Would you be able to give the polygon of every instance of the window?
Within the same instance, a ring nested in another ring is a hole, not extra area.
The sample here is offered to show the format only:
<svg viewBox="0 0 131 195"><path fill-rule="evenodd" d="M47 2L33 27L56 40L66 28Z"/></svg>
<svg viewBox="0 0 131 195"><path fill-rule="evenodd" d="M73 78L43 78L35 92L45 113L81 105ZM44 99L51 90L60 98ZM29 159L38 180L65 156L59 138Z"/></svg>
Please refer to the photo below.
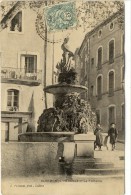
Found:
<svg viewBox="0 0 131 195"><path fill-rule="evenodd" d="M101 69L102 65L102 48L101 46L98 50L98 69Z"/></svg>
<svg viewBox="0 0 131 195"><path fill-rule="evenodd" d="M22 11L20 11L20 13L19 11L11 21L10 31L21 32L22 32Z"/></svg>
<svg viewBox="0 0 131 195"><path fill-rule="evenodd" d="M123 113L121 113L122 121L122 130L126 129L125 128L125 105L123 103L122 108L121 112Z"/></svg>
<svg viewBox="0 0 131 195"><path fill-rule="evenodd" d="M34 73L33 74L37 72L37 55L21 55L21 68L24 69L25 73L32 73L30 74Z"/></svg>
<svg viewBox="0 0 131 195"><path fill-rule="evenodd" d="M37 69L37 56L25 56L25 73L35 73Z"/></svg>
<svg viewBox="0 0 131 195"><path fill-rule="evenodd" d="M101 120L100 122L100 110L96 110L96 112L97 124L100 124Z"/></svg>
<svg viewBox="0 0 131 195"><path fill-rule="evenodd" d="M94 66L94 58L91 58L91 66Z"/></svg>
<svg viewBox="0 0 131 195"><path fill-rule="evenodd" d="M99 30L98 33L98 38L100 38L102 34L102 30Z"/></svg>
<svg viewBox="0 0 131 195"><path fill-rule="evenodd" d="M97 94L98 100L102 98L102 76L99 76L97 79Z"/></svg>
<svg viewBox="0 0 131 195"><path fill-rule="evenodd" d="M109 106L109 126L111 123L115 123L115 106L111 106L110 108Z"/></svg>
<svg viewBox="0 0 131 195"><path fill-rule="evenodd" d="M114 73L115 72L111 71L109 73L109 96L113 96L114 94Z"/></svg>
<svg viewBox="0 0 131 195"><path fill-rule="evenodd" d="M7 91L7 107L9 111L17 111L19 106L19 91L14 89L11 89Z"/></svg>
<svg viewBox="0 0 131 195"><path fill-rule="evenodd" d="M114 40L111 40L109 43L109 62L110 64L114 62Z"/></svg>
<svg viewBox="0 0 131 195"><path fill-rule="evenodd" d="M109 27L111 31L112 30L114 29L114 24L115 23L111 22Z"/></svg>

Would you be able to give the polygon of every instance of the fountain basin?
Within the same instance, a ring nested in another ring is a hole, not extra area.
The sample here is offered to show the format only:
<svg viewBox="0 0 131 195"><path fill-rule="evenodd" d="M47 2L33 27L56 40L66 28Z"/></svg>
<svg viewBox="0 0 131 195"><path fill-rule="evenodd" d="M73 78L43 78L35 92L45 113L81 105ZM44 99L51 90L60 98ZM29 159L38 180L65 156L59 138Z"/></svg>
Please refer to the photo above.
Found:
<svg viewBox="0 0 131 195"><path fill-rule="evenodd" d="M88 89L87 87L79 85L64 84L55 84L57 85L52 85L45 87L44 91L48 93L55 94L53 95L60 94L67 94L76 92L77 93L82 93L87 91Z"/></svg>
<svg viewBox="0 0 131 195"><path fill-rule="evenodd" d="M68 141L68 142L72 140L73 140L74 132L26 132L28 133L23 133L18 135L18 138L19 142L55 142Z"/></svg>

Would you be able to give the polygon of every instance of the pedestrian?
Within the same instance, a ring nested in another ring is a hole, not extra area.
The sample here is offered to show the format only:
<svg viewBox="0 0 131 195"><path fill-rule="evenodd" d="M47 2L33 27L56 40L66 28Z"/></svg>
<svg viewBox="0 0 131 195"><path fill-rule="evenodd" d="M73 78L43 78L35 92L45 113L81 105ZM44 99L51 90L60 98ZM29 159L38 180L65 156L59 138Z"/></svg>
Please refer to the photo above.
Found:
<svg viewBox="0 0 131 195"><path fill-rule="evenodd" d="M116 130L115 123L111 123L110 128L108 132L108 136L110 137L110 143L112 146L112 151L115 150L117 138L118 136L118 131Z"/></svg>
<svg viewBox="0 0 131 195"><path fill-rule="evenodd" d="M94 151L97 147L97 145L100 151L102 150L101 147L103 146L103 142L102 129L100 125L101 124L97 124L97 126L94 132L94 134L96 137L96 139L94 143Z"/></svg>

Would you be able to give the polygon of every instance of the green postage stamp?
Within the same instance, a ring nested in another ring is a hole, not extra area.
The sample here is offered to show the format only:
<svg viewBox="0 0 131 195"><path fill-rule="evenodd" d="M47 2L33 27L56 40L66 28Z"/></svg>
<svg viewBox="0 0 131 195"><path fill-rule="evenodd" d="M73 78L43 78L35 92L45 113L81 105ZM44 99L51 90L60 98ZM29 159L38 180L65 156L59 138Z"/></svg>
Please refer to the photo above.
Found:
<svg viewBox="0 0 131 195"><path fill-rule="evenodd" d="M75 3L73 2L68 2L70 3L58 4L51 7L46 8L45 13L45 15L48 31L62 30L67 29L71 27L75 27L77 24L77 19L76 14Z"/></svg>

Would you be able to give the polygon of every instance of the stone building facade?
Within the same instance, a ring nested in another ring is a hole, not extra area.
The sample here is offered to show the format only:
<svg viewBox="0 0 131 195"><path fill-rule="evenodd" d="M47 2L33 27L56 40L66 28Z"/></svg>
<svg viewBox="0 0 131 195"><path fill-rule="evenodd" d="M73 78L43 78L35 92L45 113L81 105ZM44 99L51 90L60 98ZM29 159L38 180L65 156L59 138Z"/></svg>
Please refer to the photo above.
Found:
<svg viewBox="0 0 131 195"><path fill-rule="evenodd" d="M2 99L1 108L1 132L2 141L18 141L18 133L23 133L27 131L37 131L37 122L40 115L43 111L45 105L44 102L44 95L43 91L44 83L44 42L37 33L35 24L37 16L35 11L34 11L28 7L26 9L19 0L8 12L2 19L1 22L0 42L1 44L0 52L1 70L1 101ZM52 75L52 73L49 73L50 68L47 67L48 71L48 75Z"/></svg>
<svg viewBox="0 0 131 195"><path fill-rule="evenodd" d="M81 45L78 53L76 65L79 59L80 63L76 66L76 70L80 68L80 84L84 85L88 87L88 94L83 94L82 97L87 99L91 103L92 109L96 111L97 118L97 122L101 124L105 132L107 132L110 123L116 123L116 127L119 132L119 137L124 136L125 124L125 119L124 88L124 31L122 27L118 21L118 19L124 11L121 10L110 17L85 35L85 37Z"/></svg>

